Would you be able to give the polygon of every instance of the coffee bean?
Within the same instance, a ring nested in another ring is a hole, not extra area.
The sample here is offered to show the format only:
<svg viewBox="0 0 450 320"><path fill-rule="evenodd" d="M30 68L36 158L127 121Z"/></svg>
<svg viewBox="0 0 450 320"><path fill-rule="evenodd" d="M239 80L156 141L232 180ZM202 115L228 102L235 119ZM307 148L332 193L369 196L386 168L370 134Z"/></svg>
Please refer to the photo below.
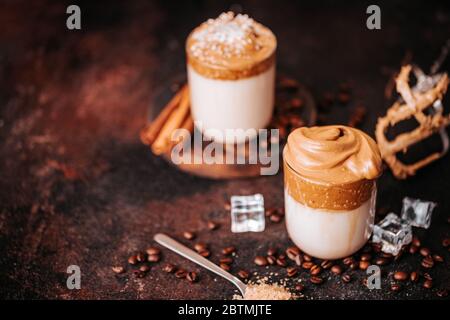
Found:
<svg viewBox="0 0 450 320"><path fill-rule="evenodd" d="M389 253L382 252L381 251L380 256L384 258L390 259L394 256L393 255Z"/></svg>
<svg viewBox="0 0 450 320"><path fill-rule="evenodd" d="M394 284L396 283L392 284L390 289L392 290L390 291L397 292L401 290L401 286L398 284Z"/></svg>
<svg viewBox="0 0 450 320"><path fill-rule="evenodd" d="M204 243L197 243L194 245L194 249L198 252L202 252L201 251L207 250L207 245Z"/></svg>
<svg viewBox="0 0 450 320"><path fill-rule="evenodd" d="M304 289L304 285L300 284L298 284L295 286L295 290L298 292L302 292Z"/></svg>
<svg viewBox="0 0 450 320"><path fill-rule="evenodd" d="M277 252L278 251L274 248L269 248L267 251L267 255L270 256L275 256Z"/></svg>
<svg viewBox="0 0 450 320"><path fill-rule="evenodd" d="M231 264L233 261L234 260L230 257L224 257L220 259L219 262L225 264Z"/></svg>
<svg viewBox="0 0 450 320"><path fill-rule="evenodd" d="M426 273L423 273L424 278L428 280L433 280L433 279L430 274L425 272Z"/></svg>
<svg viewBox="0 0 450 320"><path fill-rule="evenodd" d="M295 258L295 262L297 266L301 266L303 262L303 258L301 254L297 255Z"/></svg>
<svg viewBox="0 0 450 320"><path fill-rule="evenodd" d="M219 227L219 223L212 221L208 221L207 224L207 228L212 231L218 229Z"/></svg>
<svg viewBox="0 0 450 320"><path fill-rule="evenodd" d="M353 257L347 257L343 259L344 266L345 265L349 265L354 262L354 261Z"/></svg>
<svg viewBox="0 0 450 320"><path fill-rule="evenodd" d="M355 270L358 269L359 265L357 262L354 262L350 264L349 267L351 270Z"/></svg>
<svg viewBox="0 0 450 320"><path fill-rule="evenodd" d="M417 282L419 278L419 276L418 272L414 271L412 272L411 272L410 276L410 280L413 282Z"/></svg>
<svg viewBox="0 0 450 320"><path fill-rule="evenodd" d="M138 260L137 262L137 256L135 255L133 255L128 258L128 263L132 265L133 265L137 264Z"/></svg>
<svg viewBox="0 0 450 320"><path fill-rule="evenodd" d="M194 239L196 235L195 234L195 233L189 231L185 231L184 233L183 231L183 237L188 240L190 240Z"/></svg>
<svg viewBox="0 0 450 320"><path fill-rule="evenodd" d="M186 278L189 282L193 283L198 281L198 277L196 273L194 272L189 272L186 274Z"/></svg>
<svg viewBox="0 0 450 320"><path fill-rule="evenodd" d="M424 247L420 249L420 254L425 257L429 256L430 254L430 250L428 248Z"/></svg>
<svg viewBox="0 0 450 320"><path fill-rule="evenodd" d="M160 250L159 248L154 247L150 247L146 249L146 253L149 255L159 255L161 251Z"/></svg>
<svg viewBox="0 0 450 320"><path fill-rule="evenodd" d="M315 263L311 262L306 261L302 263L302 268L305 269L310 269L314 264Z"/></svg>
<svg viewBox="0 0 450 320"><path fill-rule="evenodd" d="M375 260L375 264L380 266L385 265L389 262L389 260L385 258L381 257L380 257Z"/></svg>
<svg viewBox="0 0 450 320"><path fill-rule="evenodd" d="M187 273L184 269L180 269L175 272L175 277L181 279L186 277Z"/></svg>
<svg viewBox="0 0 450 320"><path fill-rule="evenodd" d="M138 252L140 253L137 253L136 258L137 262L144 262L146 259L146 254L142 252Z"/></svg>
<svg viewBox="0 0 450 320"><path fill-rule="evenodd" d="M286 255L282 254L281 254L277 257L281 259L286 259Z"/></svg>
<svg viewBox="0 0 450 320"><path fill-rule="evenodd" d="M276 223L277 223L281 222L282 218L280 215L276 214L271 214L269 218L271 222Z"/></svg>
<svg viewBox="0 0 450 320"><path fill-rule="evenodd" d="M300 253L300 250L296 247L293 246L286 249L286 254L288 258L295 261L296 255L297 257Z"/></svg>
<svg viewBox="0 0 450 320"><path fill-rule="evenodd" d="M259 266L266 266L268 263L267 259L265 257L261 256L256 256L254 260L254 263Z"/></svg>
<svg viewBox="0 0 450 320"><path fill-rule="evenodd" d="M303 259L308 262L312 261L312 257L307 254L303 254Z"/></svg>
<svg viewBox="0 0 450 320"><path fill-rule="evenodd" d="M437 254L433 254L435 255L432 255L433 260L437 262L444 262L444 261L443 257Z"/></svg>
<svg viewBox="0 0 450 320"><path fill-rule="evenodd" d="M405 281L408 277L409 276L407 272L402 271L399 271L395 272L393 276L395 280L401 281Z"/></svg>
<svg viewBox="0 0 450 320"><path fill-rule="evenodd" d="M332 272L337 275L341 274L342 273L342 269L341 266L337 265L333 265L335 266L332 266L331 271Z"/></svg>
<svg viewBox="0 0 450 320"><path fill-rule="evenodd" d="M287 266L287 263L285 259L279 258L277 260L276 258L276 263L278 266L285 267Z"/></svg>
<svg viewBox="0 0 450 320"><path fill-rule="evenodd" d="M412 245L418 247L422 246L421 245L421 242L418 237L414 236L412 240Z"/></svg>
<svg viewBox="0 0 450 320"><path fill-rule="evenodd" d="M409 252L410 254L414 254L418 252L417 251L419 250L419 247L412 245L409 247Z"/></svg>
<svg viewBox="0 0 450 320"><path fill-rule="evenodd" d="M139 270L142 272L148 272L150 269L150 267L146 265L143 265L139 267Z"/></svg>
<svg viewBox="0 0 450 320"><path fill-rule="evenodd" d="M314 284L322 284L324 280L322 280L324 279L318 276L313 276L310 278L310 282Z"/></svg>
<svg viewBox="0 0 450 320"><path fill-rule="evenodd" d="M236 251L236 248L232 246L227 247L222 249L222 254L226 255L230 255Z"/></svg>
<svg viewBox="0 0 450 320"><path fill-rule="evenodd" d="M287 271L287 275L288 277L292 277L296 275L298 271L297 268L293 267L289 267L285 270Z"/></svg>
<svg viewBox="0 0 450 320"><path fill-rule="evenodd" d="M317 265L313 265L310 269L310 274L314 276L320 274L322 270L322 268L321 267Z"/></svg>
<svg viewBox="0 0 450 320"><path fill-rule="evenodd" d="M203 250L199 252L199 256L200 255L205 258L208 258L210 255L211 254L209 250Z"/></svg>
<svg viewBox="0 0 450 320"><path fill-rule="evenodd" d="M440 297L447 297L448 295L448 290L446 289L440 289L442 290L438 290L436 293L437 296Z"/></svg>
<svg viewBox="0 0 450 320"><path fill-rule="evenodd" d="M125 268L121 266L113 266L112 269L113 272L117 274L120 274L125 272Z"/></svg>
<svg viewBox="0 0 450 320"><path fill-rule="evenodd" d="M147 260L149 262L158 262L160 259L160 255L148 255Z"/></svg>
<svg viewBox="0 0 450 320"><path fill-rule="evenodd" d="M168 272L166 273L171 273L175 272L176 268L176 266L172 264L169 263L165 265L163 269L163 271Z"/></svg>
<svg viewBox="0 0 450 320"><path fill-rule="evenodd" d="M362 254L360 258L361 261L370 261L371 259L371 255L366 253L367 254Z"/></svg>
<svg viewBox="0 0 450 320"><path fill-rule="evenodd" d="M267 260L268 264L272 265L276 264L276 260L278 260L273 256L269 255L268 257L267 255Z"/></svg>
<svg viewBox="0 0 450 320"><path fill-rule="evenodd" d="M325 260L321 262L321 267L324 269L328 269L332 267L333 266L333 262L328 260Z"/></svg>
<svg viewBox="0 0 450 320"><path fill-rule="evenodd" d="M422 267L427 268L432 268L434 265L434 260L430 257L428 256L424 258L421 263Z"/></svg>
<svg viewBox="0 0 450 320"><path fill-rule="evenodd" d="M342 281L345 283L349 283L351 280L351 276L348 274L344 274L342 277Z"/></svg>
<svg viewBox="0 0 450 320"><path fill-rule="evenodd" d="M224 202L224 208L226 211L230 211L231 210L231 206L230 203L226 202L225 204Z"/></svg>
<svg viewBox="0 0 450 320"><path fill-rule="evenodd" d="M244 270L240 270L238 273L238 276L242 279L248 279L249 277L249 272L248 272Z"/></svg>
<svg viewBox="0 0 450 320"><path fill-rule="evenodd" d="M424 284L423 282L423 287L427 289L431 289L433 287L433 283L432 280L425 280Z"/></svg>
<svg viewBox="0 0 450 320"><path fill-rule="evenodd" d="M359 263L359 267L361 270L365 270L369 267L370 263L367 261L360 261Z"/></svg>
<svg viewBox="0 0 450 320"><path fill-rule="evenodd" d="M442 246L446 248L450 246L450 238L446 238L442 240Z"/></svg>
<svg viewBox="0 0 450 320"><path fill-rule="evenodd" d="M231 270L231 266L229 264L223 263L221 263L219 264L220 268L221 268L226 271L230 271Z"/></svg>

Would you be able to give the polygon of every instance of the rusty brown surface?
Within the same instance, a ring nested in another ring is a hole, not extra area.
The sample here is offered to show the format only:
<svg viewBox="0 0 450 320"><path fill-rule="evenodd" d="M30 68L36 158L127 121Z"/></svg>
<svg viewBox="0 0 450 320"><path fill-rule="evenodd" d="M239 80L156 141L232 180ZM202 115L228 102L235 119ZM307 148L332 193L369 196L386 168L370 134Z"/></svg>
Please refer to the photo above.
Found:
<svg viewBox="0 0 450 320"><path fill-rule="evenodd" d="M165 232L188 244L180 235L186 230L196 231L198 240L209 244L213 261L218 262L221 247L234 244L239 250L231 271L242 269L267 273L281 268L262 269L253 265L254 255L264 253L269 246L284 248L291 244L283 224L268 223L265 233L233 235L230 231L230 218L223 205L232 194L263 193L268 207L283 207L283 175L231 181L213 181L186 175L150 153L139 141L138 131L145 124L148 105L157 86L170 85L170 79L184 71L183 42L189 31L202 21L228 8L227 4L198 1L192 4L160 1L112 2L82 2L82 31L68 31L65 27L65 2L41 1L7 1L0 6L0 56L0 297L12 299L32 298L49 299L229 299L235 291L230 284L165 250L160 263L154 265L146 277L138 279L130 272L117 276L110 270L113 265L125 265L129 255L152 244L152 236L158 232ZM325 1L326 6L262 1L248 1L243 4L244 10L273 29L278 36L278 67L311 87L318 96L344 82L352 83L353 102L364 104L368 111L362 128L372 134L377 116L383 115L388 104L382 96L391 71L395 71L407 51L413 52L415 61L426 66L434 59L448 36L450 17L448 7L393 2L383 8L382 31L368 31L365 27L365 6L361 3L337 7ZM361 285L364 272L355 272L353 281L345 286L338 278L327 274L325 283L316 287L306 282L305 296L313 299L342 298L365 299L436 298L436 290L450 286L449 252L441 246L442 237L449 236L449 211L450 170L448 155L405 181L397 181L386 171L379 183L378 206L383 213L391 210L399 212L402 198L407 195L439 202L430 230L416 230L423 243L446 260L429 271L435 279L433 289L428 290L419 285L408 284L398 293L382 290L369 291ZM408 255L383 268L383 287L389 287L392 271L420 269L420 258ZM190 284L161 271L165 261L199 272L199 283ZM71 291L66 288L66 267L72 264L80 265L82 273L82 289ZM326 116L325 123L347 123L351 108L337 105ZM205 224L210 219L221 222L219 230L208 231ZM300 278L306 280L308 275L301 271Z"/></svg>

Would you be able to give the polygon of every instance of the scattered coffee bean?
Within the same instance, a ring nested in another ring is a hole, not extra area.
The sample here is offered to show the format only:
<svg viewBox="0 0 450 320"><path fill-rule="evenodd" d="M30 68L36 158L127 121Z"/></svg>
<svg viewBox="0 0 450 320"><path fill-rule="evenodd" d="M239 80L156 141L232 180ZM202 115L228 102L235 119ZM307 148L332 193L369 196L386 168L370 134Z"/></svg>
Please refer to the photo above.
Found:
<svg viewBox="0 0 450 320"><path fill-rule="evenodd" d="M310 269L314 264L315 263L308 261L306 261L302 263L302 268L305 269Z"/></svg>
<svg viewBox="0 0 450 320"><path fill-rule="evenodd" d="M318 276L313 276L310 278L310 282L314 284L322 284L324 280L322 280L324 279Z"/></svg>
<svg viewBox="0 0 450 320"><path fill-rule="evenodd" d="M303 254L303 259L308 262L312 261L312 257L307 254Z"/></svg>
<svg viewBox="0 0 450 320"><path fill-rule="evenodd" d="M114 266L113 268L112 266L112 271L117 274L120 274L125 272L125 268L121 266Z"/></svg>
<svg viewBox="0 0 450 320"><path fill-rule="evenodd" d="M431 289L433 287L433 283L432 280L425 280L424 284L423 282L423 287L427 289Z"/></svg>
<svg viewBox="0 0 450 320"><path fill-rule="evenodd" d="M385 258L381 257L380 257L375 260L375 264L380 266L385 265L389 262L389 260Z"/></svg>
<svg viewBox="0 0 450 320"><path fill-rule="evenodd" d="M342 281L345 283L349 283L351 280L351 276L348 274L344 274L342 277Z"/></svg>
<svg viewBox="0 0 450 320"><path fill-rule="evenodd" d="M395 284L392 284L390 289L392 290L390 291L397 292L401 290L401 286L398 284L394 283Z"/></svg>
<svg viewBox="0 0 450 320"><path fill-rule="evenodd" d="M341 266L337 265L335 265L331 267L331 272L332 272L337 275L341 274L342 273L342 269Z"/></svg>
<svg viewBox="0 0 450 320"><path fill-rule="evenodd" d="M165 265L163 269L163 271L167 272L168 273L172 273L176 271L176 266L172 264L169 263Z"/></svg>
<svg viewBox="0 0 450 320"><path fill-rule="evenodd" d="M207 224L207 228L212 231L217 229L219 228L219 224L216 222L212 221L208 221Z"/></svg>
<svg viewBox="0 0 450 320"><path fill-rule="evenodd" d="M275 256L277 252L278 251L274 248L269 248L267 251L267 255L270 256Z"/></svg>
<svg viewBox="0 0 450 320"><path fill-rule="evenodd" d="M347 257L343 259L344 266L345 265L349 265L353 263L354 261L353 257Z"/></svg>
<svg viewBox="0 0 450 320"><path fill-rule="evenodd" d="M180 279L185 278L186 278L187 273L184 269L180 269L175 272L175 277Z"/></svg>
<svg viewBox="0 0 450 320"><path fill-rule="evenodd" d="M428 256L424 258L421 263L422 267L427 268L432 268L434 265L434 259L433 261L432 257Z"/></svg>
<svg viewBox="0 0 450 320"><path fill-rule="evenodd" d="M303 262L303 258L301 254L297 255L295 258L295 262L297 266L301 266Z"/></svg>
<svg viewBox="0 0 450 320"><path fill-rule="evenodd" d="M450 238L446 238L442 240L442 246L446 248L450 246Z"/></svg>
<svg viewBox="0 0 450 320"><path fill-rule="evenodd" d="M231 210L231 206L230 203L226 202L225 204L224 202L224 208L226 211L230 211Z"/></svg>
<svg viewBox="0 0 450 320"><path fill-rule="evenodd" d="M147 257L147 261L150 262L158 262L160 259L160 255L148 255Z"/></svg>
<svg viewBox="0 0 450 320"><path fill-rule="evenodd" d="M293 267L289 267L285 270L287 271L287 275L288 277L292 277L296 275L298 271L297 268Z"/></svg>
<svg viewBox="0 0 450 320"><path fill-rule="evenodd" d="M226 255L230 255L236 251L236 248L232 246L227 247L222 249L222 254Z"/></svg>
<svg viewBox="0 0 450 320"><path fill-rule="evenodd" d="M418 237L414 236L412 241L412 245L418 247L422 246L421 245L421 242Z"/></svg>
<svg viewBox="0 0 450 320"><path fill-rule="evenodd" d="M146 265L142 265L139 267L139 271L144 272L148 272L150 269L150 267Z"/></svg>
<svg viewBox="0 0 450 320"><path fill-rule="evenodd" d="M137 262L137 256L135 255L133 255L128 258L128 263L132 265L133 265L137 264L138 260Z"/></svg>
<svg viewBox="0 0 450 320"><path fill-rule="evenodd" d="M300 284L296 284L298 285L295 285L295 290L298 292L302 292L304 289L304 285Z"/></svg>
<svg viewBox="0 0 450 320"><path fill-rule="evenodd" d="M276 260L276 264L281 267L286 267L287 265L287 263L285 259L279 258L277 259Z"/></svg>
<svg viewBox="0 0 450 320"><path fill-rule="evenodd" d="M333 262L328 260L325 260L321 262L321 267L324 269L328 269L332 267L333 266Z"/></svg>
<svg viewBox="0 0 450 320"><path fill-rule="evenodd" d="M296 255L297 257L300 253L300 250L296 247L293 246L286 249L286 254L288 258L295 261Z"/></svg>
<svg viewBox="0 0 450 320"><path fill-rule="evenodd" d="M367 261L360 261L359 263L359 267L361 270L365 270L369 267L370 263Z"/></svg>
<svg viewBox="0 0 450 320"><path fill-rule="evenodd" d="M401 271L396 271L393 276L395 280L401 281L405 281L408 277L409 276L407 272Z"/></svg>
<svg viewBox="0 0 450 320"><path fill-rule="evenodd" d="M201 251L207 250L207 245L204 243L197 243L194 245L194 249L198 252L202 252Z"/></svg>
<svg viewBox="0 0 450 320"><path fill-rule="evenodd" d="M446 289L441 289L437 291L436 294L439 297L447 297L448 295L448 290Z"/></svg>
<svg viewBox="0 0 450 320"><path fill-rule="evenodd" d="M269 218L271 222L276 223L277 223L281 222L282 218L280 215L276 214L271 214Z"/></svg>
<svg viewBox="0 0 450 320"><path fill-rule="evenodd" d="M286 259L286 255L282 254L279 254L278 258L282 259Z"/></svg>
<svg viewBox="0 0 450 320"><path fill-rule="evenodd" d="M240 270L238 273L238 276L242 279L248 279L249 277L249 272L248 272L244 270Z"/></svg>
<svg viewBox="0 0 450 320"><path fill-rule="evenodd" d="M195 238L195 233L187 231L183 232L183 237L188 240L191 240Z"/></svg>
<svg viewBox="0 0 450 320"><path fill-rule="evenodd" d="M370 261L371 259L371 255L367 253L366 254L362 254L360 258L361 261Z"/></svg>
<svg viewBox="0 0 450 320"><path fill-rule="evenodd" d="M137 262L144 262L146 259L146 254L142 252L138 252L140 253L137 253L136 258Z"/></svg>
<svg viewBox="0 0 450 320"><path fill-rule="evenodd" d="M265 257L261 256L256 256L254 260L254 263L259 266L266 266L268 263L267 259Z"/></svg>
<svg viewBox="0 0 450 320"><path fill-rule="evenodd" d="M315 276L321 273L322 269L319 265L313 265L310 269L310 274L314 276Z"/></svg>
<svg viewBox="0 0 450 320"><path fill-rule="evenodd" d="M429 256L430 254L430 250L428 248L424 247L420 249L420 254L425 257Z"/></svg>
<svg viewBox="0 0 450 320"><path fill-rule="evenodd" d="M230 257L224 257L220 259L219 262L225 264L231 264L233 261L234 260Z"/></svg>
<svg viewBox="0 0 450 320"><path fill-rule="evenodd" d="M349 267L351 270L355 270L358 269L359 265L357 262L354 262L350 264Z"/></svg>
<svg viewBox="0 0 450 320"><path fill-rule="evenodd" d="M277 260L275 257L270 255L271 256L267 256L267 260L268 264L272 265L276 264L276 260Z"/></svg>
<svg viewBox="0 0 450 320"><path fill-rule="evenodd" d="M411 272L410 276L410 280L413 282L417 282L419 278L419 276L418 272L414 271L412 272Z"/></svg>
<svg viewBox="0 0 450 320"><path fill-rule="evenodd" d="M419 247L412 245L409 247L409 252L410 254L414 254L418 252L419 248Z"/></svg>
<svg viewBox="0 0 450 320"><path fill-rule="evenodd" d="M432 257L435 262L444 262L444 261L443 257L437 254L433 254Z"/></svg>
<svg viewBox="0 0 450 320"><path fill-rule="evenodd" d="M384 258L390 259L394 256L393 255L389 253L382 252L381 251L380 256Z"/></svg>
<svg viewBox="0 0 450 320"><path fill-rule="evenodd" d="M186 278L189 282L194 283L198 281L198 277L196 273L194 272L189 272L186 274Z"/></svg>
<svg viewBox="0 0 450 320"><path fill-rule="evenodd" d="M223 263L221 263L219 264L220 268L221 268L226 271L230 271L231 270L231 266L229 264Z"/></svg>
<svg viewBox="0 0 450 320"><path fill-rule="evenodd" d="M199 252L199 256L200 255L205 258L208 258L210 255L211 254L209 250L203 250Z"/></svg>
<svg viewBox="0 0 450 320"><path fill-rule="evenodd" d="M429 273L425 272L426 273L423 273L424 278L428 280L431 280L432 282L433 279Z"/></svg>
<svg viewBox="0 0 450 320"><path fill-rule="evenodd" d="M274 208L269 208L265 210L265 215L266 217L270 217L272 214L276 214L276 209Z"/></svg>
<svg viewBox="0 0 450 320"><path fill-rule="evenodd" d="M159 248L154 247L150 247L146 249L146 253L149 255L159 255L161 252Z"/></svg>

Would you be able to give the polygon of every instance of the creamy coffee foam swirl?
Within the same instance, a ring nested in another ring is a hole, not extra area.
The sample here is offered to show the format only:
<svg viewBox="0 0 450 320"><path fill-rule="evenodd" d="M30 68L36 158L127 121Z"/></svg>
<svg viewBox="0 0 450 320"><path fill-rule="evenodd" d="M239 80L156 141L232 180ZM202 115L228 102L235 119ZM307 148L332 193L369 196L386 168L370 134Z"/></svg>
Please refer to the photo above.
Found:
<svg viewBox="0 0 450 320"><path fill-rule="evenodd" d="M335 125L337 126L310 127L312 128L303 127L295 130L289 135L284 156L288 165L305 178L308 178L316 182L328 184L342 184L354 182L364 179L370 180L375 179L380 175L382 162L378 147L373 139L361 131L350 127Z"/></svg>

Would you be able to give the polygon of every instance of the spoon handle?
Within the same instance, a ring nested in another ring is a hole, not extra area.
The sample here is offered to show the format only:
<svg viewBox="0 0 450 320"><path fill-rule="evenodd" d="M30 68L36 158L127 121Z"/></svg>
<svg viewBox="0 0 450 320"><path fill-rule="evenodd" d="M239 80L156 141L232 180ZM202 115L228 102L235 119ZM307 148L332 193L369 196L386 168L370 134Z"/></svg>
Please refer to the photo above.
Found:
<svg viewBox="0 0 450 320"><path fill-rule="evenodd" d="M236 277L222 269L218 266L189 248L183 245L175 240L164 234L159 233L154 236L154 240L163 246L186 258L199 265L207 269L224 278L234 284L240 291L243 296L246 289L246 285Z"/></svg>

